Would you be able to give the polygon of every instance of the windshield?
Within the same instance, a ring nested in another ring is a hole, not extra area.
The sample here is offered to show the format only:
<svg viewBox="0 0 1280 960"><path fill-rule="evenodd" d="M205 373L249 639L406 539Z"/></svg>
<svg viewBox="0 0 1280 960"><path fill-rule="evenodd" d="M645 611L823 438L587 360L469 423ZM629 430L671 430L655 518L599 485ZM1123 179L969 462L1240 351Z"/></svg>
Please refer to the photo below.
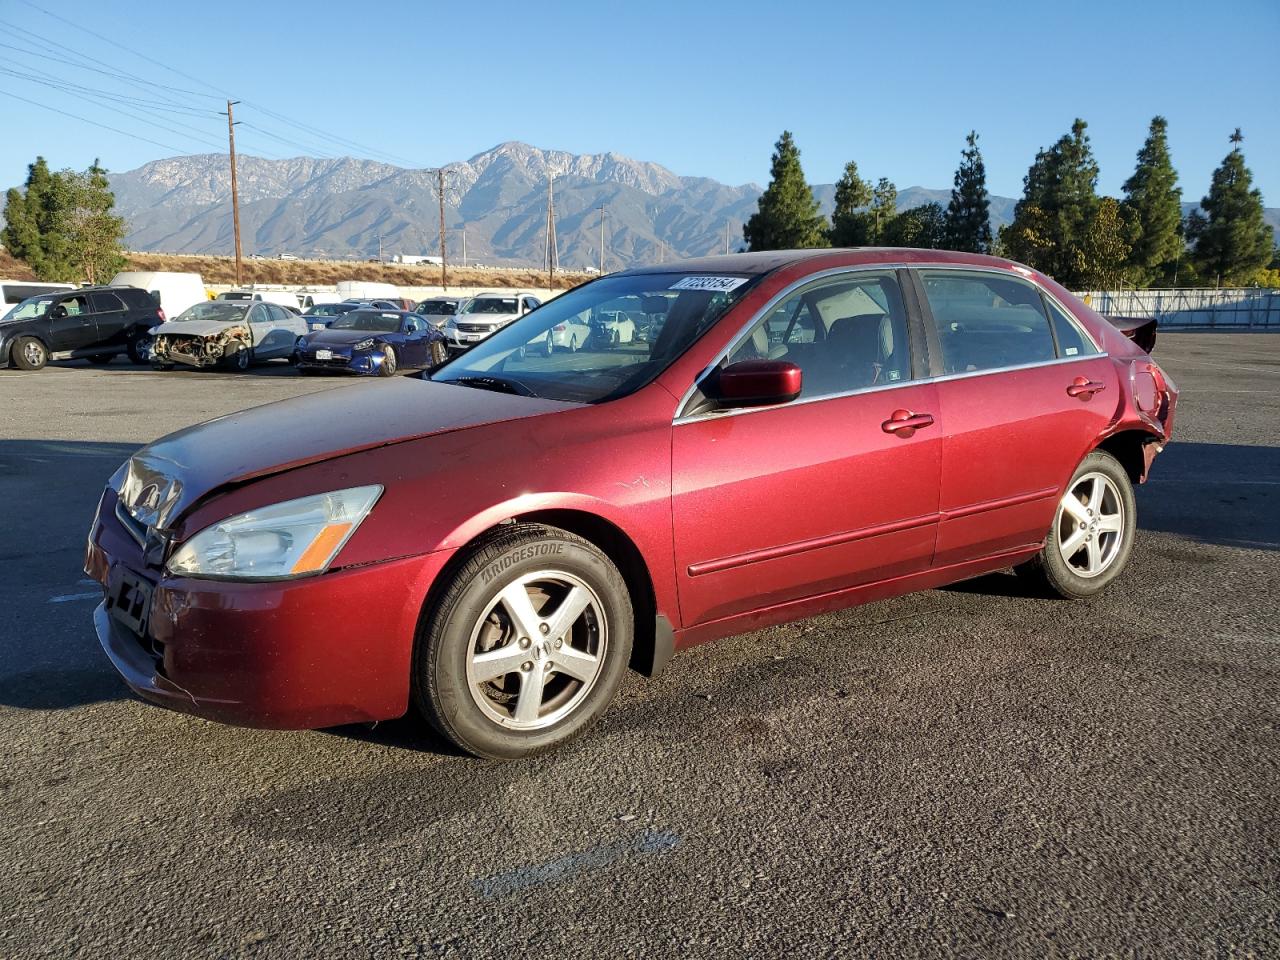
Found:
<svg viewBox="0 0 1280 960"><path fill-rule="evenodd" d="M14 306L0 318L0 322L30 319L43 315L55 298L51 296L36 296L23 300Z"/></svg>
<svg viewBox="0 0 1280 960"><path fill-rule="evenodd" d="M175 318L174 322L203 321L236 322L244 320L246 313L252 304L242 301L219 301L215 300L195 304L184 311Z"/></svg>
<svg viewBox="0 0 1280 960"><path fill-rule="evenodd" d="M490 336L431 374L433 380L560 400L595 403L630 394L662 372L749 290L754 278L725 275L712 277L673 272L657 274L619 275L594 281L560 296Z"/></svg>
<svg viewBox="0 0 1280 960"><path fill-rule="evenodd" d="M471 300L460 309L458 314L516 314L518 310L516 297L478 297Z"/></svg>
<svg viewBox="0 0 1280 960"><path fill-rule="evenodd" d="M346 313L330 325L329 329L345 329L378 332L395 332L399 330L401 319L400 315L396 313L383 313L357 310Z"/></svg>
<svg viewBox="0 0 1280 960"><path fill-rule="evenodd" d="M440 315L450 316L455 314L457 307L456 301L438 300L436 301L424 301L417 306L417 312L421 314Z"/></svg>
<svg viewBox="0 0 1280 960"><path fill-rule="evenodd" d="M306 311L305 316L337 316L356 309L357 304L341 303L329 303L325 304L316 304Z"/></svg>

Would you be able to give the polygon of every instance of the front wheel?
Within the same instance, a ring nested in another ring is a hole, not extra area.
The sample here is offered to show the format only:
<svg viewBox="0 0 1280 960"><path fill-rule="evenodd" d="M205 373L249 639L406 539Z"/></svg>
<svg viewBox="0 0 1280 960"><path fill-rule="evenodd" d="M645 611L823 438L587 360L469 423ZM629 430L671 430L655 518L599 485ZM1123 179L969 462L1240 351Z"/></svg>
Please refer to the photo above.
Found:
<svg viewBox="0 0 1280 960"><path fill-rule="evenodd" d="M1059 502L1054 521L1040 553L1015 569L1018 574L1039 583L1060 596L1069 599L1083 599L1098 594L1121 574L1131 553L1136 531L1136 500L1128 474L1116 459L1104 451L1093 451L1078 467Z"/></svg>
<svg viewBox="0 0 1280 960"><path fill-rule="evenodd" d="M386 346L384 349L384 355L382 364L378 367L378 375L382 377L391 377L396 373L397 367L397 357L392 347Z"/></svg>
<svg viewBox="0 0 1280 960"><path fill-rule="evenodd" d="M229 369L235 372L242 373L248 371L253 361L253 353L251 348L243 346L233 354L226 358L226 364Z"/></svg>
<svg viewBox="0 0 1280 960"><path fill-rule="evenodd" d="M626 585L614 564L594 545L566 531L533 523L508 526L471 552L430 614L415 651L414 694L419 711L446 737L471 754L494 759L514 759L558 747L587 730L606 709L629 662L634 632L632 606Z"/></svg>
<svg viewBox="0 0 1280 960"><path fill-rule="evenodd" d="M11 349L11 358L14 365L19 369L29 371L41 370L48 363L49 353L42 342L34 338L27 337L17 340Z"/></svg>

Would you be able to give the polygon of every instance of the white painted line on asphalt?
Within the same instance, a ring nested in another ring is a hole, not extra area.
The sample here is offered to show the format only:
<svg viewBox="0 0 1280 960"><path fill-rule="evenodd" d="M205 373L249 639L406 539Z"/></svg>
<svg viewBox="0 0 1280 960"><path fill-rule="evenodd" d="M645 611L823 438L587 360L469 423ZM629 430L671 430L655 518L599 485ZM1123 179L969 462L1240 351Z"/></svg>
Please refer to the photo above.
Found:
<svg viewBox="0 0 1280 960"><path fill-rule="evenodd" d="M83 593L62 595L50 597L47 602L50 603L63 603L96 599L101 598L101 591Z"/></svg>

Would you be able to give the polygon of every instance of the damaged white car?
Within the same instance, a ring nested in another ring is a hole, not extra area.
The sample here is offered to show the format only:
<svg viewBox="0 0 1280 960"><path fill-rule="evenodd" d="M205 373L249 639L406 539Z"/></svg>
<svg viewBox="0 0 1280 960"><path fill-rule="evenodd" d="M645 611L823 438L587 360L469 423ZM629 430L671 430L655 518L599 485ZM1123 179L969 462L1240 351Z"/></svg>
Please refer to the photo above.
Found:
<svg viewBox="0 0 1280 960"><path fill-rule="evenodd" d="M170 369L177 364L201 368L220 367L241 371L245 370L254 362L276 358L291 359L299 338L307 333L306 321L273 303L240 301L209 301L193 305L172 320L153 328L152 365L160 369Z"/></svg>

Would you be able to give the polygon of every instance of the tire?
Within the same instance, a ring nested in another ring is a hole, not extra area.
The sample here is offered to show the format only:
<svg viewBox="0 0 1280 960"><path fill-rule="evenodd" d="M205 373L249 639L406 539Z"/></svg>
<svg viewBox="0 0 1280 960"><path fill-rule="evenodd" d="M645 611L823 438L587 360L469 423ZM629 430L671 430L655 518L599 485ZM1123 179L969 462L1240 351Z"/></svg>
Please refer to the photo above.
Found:
<svg viewBox="0 0 1280 960"><path fill-rule="evenodd" d="M634 631L632 604L626 585L614 564L595 545L562 529L534 524L507 525L467 555L430 611L415 647L413 686L416 708L442 734L469 754L492 759L516 759L558 747L587 731L608 706L629 663ZM556 616L572 598L584 605L561 636L554 636ZM504 601L503 593L528 599L523 630ZM510 649L510 656L495 656L497 672L489 679L475 675L484 655ZM535 700L522 695L530 682L537 682Z"/></svg>
<svg viewBox="0 0 1280 960"><path fill-rule="evenodd" d="M571 334L568 350L572 353L576 353L579 349L578 340L576 334Z"/></svg>
<svg viewBox="0 0 1280 960"><path fill-rule="evenodd" d="M551 357L554 352L554 346L552 342L552 337L550 332L548 332L544 348L544 356Z"/></svg>
<svg viewBox="0 0 1280 960"><path fill-rule="evenodd" d="M147 365L151 359L151 352L152 338L147 334L140 334L128 341L127 350L130 361L136 365Z"/></svg>
<svg viewBox="0 0 1280 960"><path fill-rule="evenodd" d="M1085 458L1075 472L1062 497L1041 553L1014 569L1018 574L1063 598L1077 600L1095 596L1121 575L1132 551L1136 530L1136 500L1128 474L1116 459L1104 451L1094 451ZM1080 543L1073 551L1073 539Z"/></svg>
<svg viewBox="0 0 1280 960"><path fill-rule="evenodd" d="M47 349L41 341L32 337L24 337L17 340L11 348L10 355L13 365L22 370L31 371L39 370L45 367L49 359L49 354Z"/></svg>
<svg viewBox="0 0 1280 960"><path fill-rule="evenodd" d="M390 377L394 376L397 370L397 360L395 352L391 346L384 346L384 362L378 367L378 376L383 377Z"/></svg>
<svg viewBox="0 0 1280 960"><path fill-rule="evenodd" d="M223 359L227 368L233 371L242 373L247 371L253 362L253 352L251 348L246 347L242 347L234 353Z"/></svg>
<svg viewBox="0 0 1280 960"><path fill-rule="evenodd" d="M93 365L106 365L110 363L114 355L110 354L91 355L88 359Z"/></svg>

